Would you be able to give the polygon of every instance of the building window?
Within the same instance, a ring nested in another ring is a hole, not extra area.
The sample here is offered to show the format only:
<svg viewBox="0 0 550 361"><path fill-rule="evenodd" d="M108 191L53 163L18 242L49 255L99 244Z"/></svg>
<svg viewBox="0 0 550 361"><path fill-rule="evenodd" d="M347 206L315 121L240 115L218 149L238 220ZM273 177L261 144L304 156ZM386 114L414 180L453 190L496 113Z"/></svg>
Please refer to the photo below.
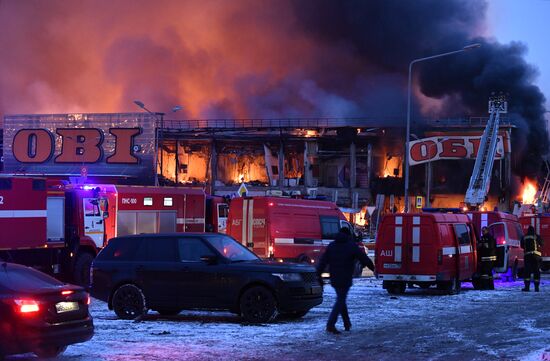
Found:
<svg viewBox="0 0 550 361"><path fill-rule="evenodd" d="M173 198L171 197L165 197L164 200L164 206L173 206Z"/></svg>
<svg viewBox="0 0 550 361"><path fill-rule="evenodd" d="M144 206L152 206L153 204L153 198L151 197L145 197L144 200Z"/></svg>

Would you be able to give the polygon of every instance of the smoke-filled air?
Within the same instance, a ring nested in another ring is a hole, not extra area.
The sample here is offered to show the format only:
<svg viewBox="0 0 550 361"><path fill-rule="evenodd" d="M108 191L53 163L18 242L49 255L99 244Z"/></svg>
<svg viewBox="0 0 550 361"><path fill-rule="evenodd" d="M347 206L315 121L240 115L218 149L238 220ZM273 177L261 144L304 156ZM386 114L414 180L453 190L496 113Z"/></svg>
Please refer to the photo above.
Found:
<svg viewBox="0 0 550 361"><path fill-rule="evenodd" d="M421 117L448 116L483 116L487 114L487 98L493 92L508 93L511 115L520 129L513 151L522 153L514 167L517 175L532 175L538 170L540 158L548 149L548 137L543 116L544 95L533 83L537 71L522 58L527 49L520 43L500 44L493 39L484 38L486 5L483 1L435 0L355 0L343 1L321 0L173 0L82 0L76 1L54 0L1 0L0 5L0 45L3 50L0 59L0 114L29 113L108 112L138 111L131 101L139 98L155 111L165 111L175 104L185 105L178 118L355 117L405 119L408 64L412 59L461 48L469 43L482 43L481 48L441 60L420 64L415 70L415 124L419 124Z"/></svg>

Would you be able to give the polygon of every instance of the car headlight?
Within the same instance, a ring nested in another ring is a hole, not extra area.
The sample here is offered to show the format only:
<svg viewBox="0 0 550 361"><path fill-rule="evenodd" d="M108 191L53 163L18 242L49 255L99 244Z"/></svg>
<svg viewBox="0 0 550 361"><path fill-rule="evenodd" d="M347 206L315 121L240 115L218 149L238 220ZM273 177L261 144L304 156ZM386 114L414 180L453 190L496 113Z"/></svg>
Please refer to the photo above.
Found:
<svg viewBox="0 0 550 361"><path fill-rule="evenodd" d="M272 273L272 275L279 278L283 281L288 282L297 281L301 281L302 279L300 274L298 273Z"/></svg>

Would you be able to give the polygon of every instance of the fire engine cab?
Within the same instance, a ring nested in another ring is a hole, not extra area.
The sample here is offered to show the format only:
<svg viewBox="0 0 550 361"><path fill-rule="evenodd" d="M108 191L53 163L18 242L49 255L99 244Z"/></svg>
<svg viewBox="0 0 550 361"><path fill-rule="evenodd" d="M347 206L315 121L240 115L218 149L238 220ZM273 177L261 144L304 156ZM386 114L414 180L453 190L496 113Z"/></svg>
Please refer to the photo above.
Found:
<svg viewBox="0 0 550 361"><path fill-rule="evenodd" d="M405 292L407 284L415 284L423 288L427 288L436 284L438 289L444 290L451 294L459 293L461 282L470 279L474 276L477 267L476 238L473 224L466 214L440 213L421 213L419 214L390 214L383 217L377 236L375 264L378 275L383 281L383 286L390 294L399 294Z"/></svg>
<svg viewBox="0 0 550 361"><path fill-rule="evenodd" d="M66 184L62 181L25 177L0 177L0 259L36 267L49 273L53 273L77 283L84 284L88 283L90 265L97 252L113 237L130 234L169 232L205 232L207 218L212 219L206 215L206 195L202 189L107 185L78 185ZM226 223L226 213L216 213L216 228ZM217 204L216 211L224 208Z"/></svg>
<svg viewBox="0 0 550 361"><path fill-rule="evenodd" d="M265 196L236 198L230 202L227 233L261 257L275 259L311 263L315 263L330 242L332 242L341 227L353 228L339 209L334 203L325 201Z"/></svg>
<svg viewBox="0 0 550 361"><path fill-rule="evenodd" d="M542 261L541 268L544 272L550 270L550 214L543 213L541 214L526 214L520 217L520 221L523 229L523 232L526 233L529 226L533 226L535 228L535 232L542 238L544 242L542 252Z"/></svg>

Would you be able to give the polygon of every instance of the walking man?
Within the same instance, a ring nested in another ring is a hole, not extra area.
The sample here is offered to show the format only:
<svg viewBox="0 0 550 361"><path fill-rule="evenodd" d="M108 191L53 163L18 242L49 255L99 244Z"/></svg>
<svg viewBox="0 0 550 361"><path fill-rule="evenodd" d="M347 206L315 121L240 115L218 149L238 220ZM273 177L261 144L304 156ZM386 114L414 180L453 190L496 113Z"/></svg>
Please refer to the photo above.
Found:
<svg viewBox="0 0 550 361"><path fill-rule="evenodd" d="M493 290L494 288L493 271L494 263L496 260L496 241L494 237L490 234L487 227L482 227L482 235L479 242L477 246L480 258L481 268L481 289L488 290Z"/></svg>
<svg viewBox="0 0 550 361"><path fill-rule="evenodd" d="M533 279L535 288L535 292L539 292L540 278L541 273L540 269L543 241L540 236L536 234L533 226L529 226L527 233L521 240L521 246L524 251L524 279L525 287L521 290L528 293L530 289L530 284L531 274L533 274Z"/></svg>
<svg viewBox="0 0 550 361"><path fill-rule="evenodd" d="M349 228L341 228L339 232L336 236L334 242L330 243L322 257L317 267L317 273L320 276L328 265L331 284L335 290L337 298L327 322L326 331L330 333L336 334L340 333L335 326L338 316L341 314L345 331L351 331L351 324L346 303L347 295L349 290L352 285L352 279L356 261L359 261L364 268L365 266L374 271L374 265L368 256L357 246L352 237Z"/></svg>

